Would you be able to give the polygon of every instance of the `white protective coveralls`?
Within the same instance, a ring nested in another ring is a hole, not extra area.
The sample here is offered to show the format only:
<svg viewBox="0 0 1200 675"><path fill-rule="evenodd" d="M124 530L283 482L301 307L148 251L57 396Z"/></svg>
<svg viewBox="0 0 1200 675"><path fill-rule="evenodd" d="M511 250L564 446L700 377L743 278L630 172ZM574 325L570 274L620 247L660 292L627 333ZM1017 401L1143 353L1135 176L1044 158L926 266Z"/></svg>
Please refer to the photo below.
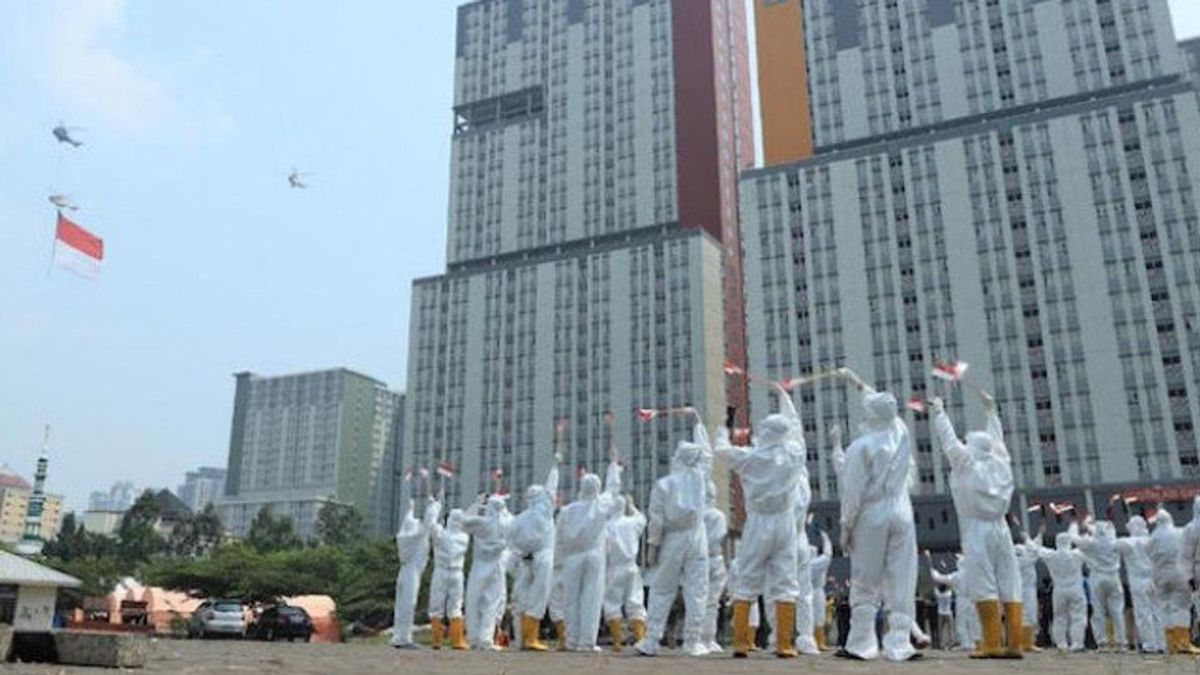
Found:
<svg viewBox="0 0 1200 675"><path fill-rule="evenodd" d="M1191 560L1185 547L1185 528L1175 527L1172 515L1165 509L1160 508L1157 513L1148 551L1154 567L1153 575L1161 609L1168 652L1174 654L1200 654L1191 644L1190 631L1190 610L1191 600L1189 582L1192 575Z"/></svg>
<svg viewBox="0 0 1200 675"><path fill-rule="evenodd" d="M1038 583L1038 547L1026 536L1021 543L1014 545L1014 551L1017 561L1021 582L1023 621L1027 633L1024 647L1027 652L1033 652L1040 651L1036 645L1039 624L1037 587Z"/></svg>
<svg viewBox="0 0 1200 675"><path fill-rule="evenodd" d="M890 661L905 661L916 655L909 636L914 617L917 576L917 550L910 490L915 483L916 467L910 435L906 425L898 418L896 400L892 395L864 388L864 433L847 448L840 476L841 494L841 547L851 556L850 629L842 655L872 661L880 656L876 632L876 615L881 604L887 611L887 632L883 640L883 655Z"/></svg>
<svg viewBox="0 0 1200 675"><path fill-rule="evenodd" d="M546 612L553 581L553 562L555 546L555 533L554 512L559 476L557 462L550 468L545 485L533 485L527 488L525 495L525 509L513 518L508 529L508 541L515 558L516 572L513 588L513 604L520 623L520 636L522 648L529 651L546 651L547 647L540 641L538 634L541 621Z"/></svg>
<svg viewBox="0 0 1200 675"><path fill-rule="evenodd" d="M1010 456L1004 442L1002 426L993 401L985 394L986 431L969 433L965 443L961 442L940 399L932 400L932 425L951 467L951 492L958 516L964 557L962 566L971 580L970 597L979 615L983 638L979 649L972 656L982 658L1021 658L1024 652L1025 634L1021 600L1022 596L1021 579L1010 531L1006 518L1014 487ZM1002 623L1001 602L1005 616Z"/></svg>
<svg viewBox="0 0 1200 675"><path fill-rule="evenodd" d="M931 568L931 577L935 584L943 585L950 589L957 600L954 616L957 642L956 649L965 651L974 650L976 643L981 637L981 631L978 614L968 598L968 588L967 577L962 569L946 574Z"/></svg>
<svg viewBox="0 0 1200 675"><path fill-rule="evenodd" d="M1076 527L1073 523L1068 532L1059 533L1055 539L1055 549L1048 549L1038 545L1039 558L1046 566L1053 582L1052 605L1053 616L1052 637L1056 647L1061 651L1083 652L1087 623L1087 600L1084 592L1082 571L1084 560L1082 553L1071 547Z"/></svg>
<svg viewBox="0 0 1200 675"><path fill-rule="evenodd" d="M454 508L449 514L446 526L434 525L432 534L434 565L430 588L428 611L431 622L434 648L440 648L442 636L442 619L449 619L451 646L457 649L466 648L463 622L464 562L470 539L462 529L463 511Z"/></svg>
<svg viewBox="0 0 1200 675"><path fill-rule="evenodd" d="M651 492L648 513L647 545L656 549L654 570L650 576L649 607L645 637L636 644L636 651L645 656L654 656L663 637L670 611L678 592L682 592L685 610L683 634L683 653L690 656L703 656L709 652L702 640L708 596L708 560L709 550L704 519L707 506L706 493L711 454L707 432L702 422L698 422L694 429L692 441L679 441L672 458L670 473L656 482Z"/></svg>
<svg viewBox="0 0 1200 675"><path fill-rule="evenodd" d="M466 593L466 626L471 647L489 650L499 649L494 643L494 633L503 611L506 598L506 582L505 567L507 543L507 531L511 518L503 498L495 495L488 498L485 504L476 503L471 512L463 517L463 529L473 537L472 562Z"/></svg>
<svg viewBox="0 0 1200 675"><path fill-rule="evenodd" d="M417 597L423 573L427 563L430 549L430 537L441 511L440 503L432 498L425 509L423 520L417 521L413 514L413 499L410 499L408 508L402 520L396 539L400 568L396 578L393 632L390 642L393 647L409 649L417 648L412 639L412 627Z"/></svg>
<svg viewBox="0 0 1200 675"><path fill-rule="evenodd" d="M704 514L704 523L708 548L708 577L709 581L704 624L701 637L701 641L710 653L720 653L724 651L717 641L718 622L721 597L725 590L728 575L723 552L724 544L727 534L727 517L716 505L716 488L714 483L709 479L706 490L706 508Z"/></svg>
<svg viewBox="0 0 1200 675"><path fill-rule="evenodd" d="M616 497L624 513L615 517L608 523L606 533L606 567L603 612L613 643L613 651L620 651L623 645L622 630L622 617L629 621L635 641L640 641L645 635L646 612L643 599L645 588L637 559L642 535L646 527L646 517L638 511L629 497Z"/></svg>
<svg viewBox="0 0 1200 675"><path fill-rule="evenodd" d="M813 587L811 570L812 546L807 534L808 512L811 501L811 489L806 468L803 480L797 484L793 510L795 515L796 527L797 567L797 581L799 589L795 601L795 628L796 632L795 649L800 653L812 656L821 654L815 639L812 600Z"/></svg>
<svg viewBox="0 0 1200 675"><path fill-rule="evenodd" d="M1090 582L1093 610L1091 623L1094 638L1100 647L1111 647L1123 651L1127 645L1125 622L1125 594L1120 575L1121 558L1117 548L1117 540L1113 523L1106 521L1094 522L1095 534L1088 536L1075 536L1074 543L1083 555L1090 572ZM1109 644L1107 621L1112 621L1114 644Z"/></svg>
<svg viewBox="0 0 1200 675"><path fill-rule="evenodd" d="M808 481L806 448L800 418L789 393L780 387L777 392L782 412L768 416L758 426L758 436L750 448L738 448L730 443L727 428L719 431L715 452L727 458L731 469L740 477L747 517L738 551L740 570L733 582L734 614L734 657L747 657L754 639L749 630L749 607L761 595L768 604L775 604L776 655L785 658L795 657L796 605L800 592L797 534L804 523L796 520L797 499L807 491ZM811 608L805 623L811 623Z"/></svg>
<svg viewBox="0 0 1200 675"><path fill-rule="evenodd" d="M1164 651L1164 629L1159 614L1157 593L1154 585L1153 566L1149 554L1150 539L1148 527L1143 517L1134 515L1127 522L1128 536L1117 539L1117 548L1125 564L1134 613L1134 618L1140 643L1139 647L1143 653L1160 653Z"/></svg>
<svg viewBox="0 0 1200 675"><path fill-rule="evenodd" d="M1194 600L1200 603L1200 496L1196 496L1193 501L1193 515L1188 525L1183 528L1183 555L1185 564L1190 566L1192 577L1198 587ZM1199 603L1196 610L1200 611Z"/></svg>
<svg viewBox="0 0 1200 675"><path fill-rule="evenodd" d="M811 547L809 569L812 588L811 603L814 640L818 649L825 650L829 648L826 632L827 574L832 561L833 545L827 534L821 531L822 546L819 551L816 547Z"/></svg>
<svg viewBox="0 0 1200 675"><path fill-rule="evenodd" d="M602 494L599 476L588 473L581 479L578 499L563 508L557 518L557 555L561 555L566 628L566 648L571 651L592 652L597 650L596 643L604 593L606 528L609 520L619 511L623 504L617 498L620 488L620 465L613 463L609 465L606 490Z"/></svg>

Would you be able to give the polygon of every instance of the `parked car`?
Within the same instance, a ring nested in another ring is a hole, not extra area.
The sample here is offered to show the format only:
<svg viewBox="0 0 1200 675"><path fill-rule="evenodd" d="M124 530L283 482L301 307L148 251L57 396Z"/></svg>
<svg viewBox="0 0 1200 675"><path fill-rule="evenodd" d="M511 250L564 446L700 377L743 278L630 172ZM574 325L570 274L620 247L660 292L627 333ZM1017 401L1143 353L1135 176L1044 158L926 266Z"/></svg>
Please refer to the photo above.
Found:
<svg viewBox="0 0 1200 675"><path fill-rule="evenodd" d="M305 642L309 642L315 629L311 618L303 608L284 605L274 605L264 609L257 620L248 628L248 637L269 641L285 639L290 642L299 639Z"/></svg>
<svg viewBox="0 0 1200 675"><path fill-rule="evenodd" d="M213 636L220 636L244 638L246 634L245 607L240 601L234 600L223 599L219 600L206 600L197 608L188 624L188 634L190 638L205 638Z"/></svg>

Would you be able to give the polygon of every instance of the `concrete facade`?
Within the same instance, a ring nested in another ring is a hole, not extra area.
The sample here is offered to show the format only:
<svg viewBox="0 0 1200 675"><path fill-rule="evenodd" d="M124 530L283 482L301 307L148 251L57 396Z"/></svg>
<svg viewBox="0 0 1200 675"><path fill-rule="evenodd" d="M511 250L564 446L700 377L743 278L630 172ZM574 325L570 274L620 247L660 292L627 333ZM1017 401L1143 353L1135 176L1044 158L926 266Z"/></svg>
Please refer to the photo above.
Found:
<svg viewBox="0 0 1200 675"><path fill-rule="evenodd" d="M460 470L449 489L452 502L463 505L491 486L492 471L503 469L506 487L517 491L544 477L552 456L555 422L565 421L563 497L571 496L578 466L601 472L609 455L610 434L604 414L613 413L611 440L626 462L630 492L643 504L678 439L689 433L689 425L677 417L639 424L634 409L691 405L703 410L711 426L725 421L727 401L743 418L748 412L741 382L725 382L721 361L745 362L736 175L753 160L745 10L740 0L480 0L459 7L447 274L415 282L410 323L408 393L402 465L430 467L447 460Z"/></svg>
<svg viewBox="0 0 1200 675"><path fill-rule="evenodd" d="M387 477L382 465L392 440L391 431L403 397L375 379L344 369L331 370L267 378L250 373L238 373L226 484L217 506L227 530L235 536L244 537L254 516L264 505L277 516L293 517L298 534L310 536L319 504L330 499L355 506L367 521L370 532L385 535L388 524L377 521L376 497Z"/></svg>
<svg viewBox="0 0 1200 675"><path fill-rule="evenodd" d="M948 408L961 430L983 423L978 401L970 387L948 392L929 375L936 361L958 359L972 364L968 381L997 395L1019 487L1027 490L1200 479L1195 429L1200 417L1200 220L1194 197L1200 185L1200 110L1162 0L1096 3L1008 1L984 3L952 3L933 32L897 33L904 52L932 52L925 102L941 101L941 111L913 117L908 132L876 115L836 127L829 112L818 112L818 138L857 141L820 147L812 160L745 173L741 185L751 369L777 380L845 363L901 399L948 394ZM940 62L944 51L964 60L975 48L959 39L941 51L929 40L981 22L1007 37L1032 78L1024 86L1017 67L1011 96L1000 97L995 72L975 73L974 96L964 96ZM837 496L825 435L831 424L854 425L859 405L840 385L829 383L799 393L810 449L810 470L817 499ZM908 413L917 444L921 495L947 491L947 467L923 414ZM836 57L841 87L870 88L856 65L861 45L840 50L814 66L814 101L821 99ZM805 3L825 37L810 39L810 61L832 41L828 1ZM1047 32L1048 14L1061 15L1067 38ZM884 17L883 1L865 3L864 15Z"/></svg>

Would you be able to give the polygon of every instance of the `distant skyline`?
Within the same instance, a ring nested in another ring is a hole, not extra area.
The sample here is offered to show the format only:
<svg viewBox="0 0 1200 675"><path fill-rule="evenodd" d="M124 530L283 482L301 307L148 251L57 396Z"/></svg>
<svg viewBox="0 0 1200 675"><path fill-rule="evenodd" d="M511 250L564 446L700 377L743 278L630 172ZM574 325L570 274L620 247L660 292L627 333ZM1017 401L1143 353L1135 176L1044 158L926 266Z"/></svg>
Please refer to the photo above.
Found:
<svg viewBox="0 0 1200 675"><path fill-rule="evenodd" d="M443 271L457 0L326 2L318 0L256 0L216 3L206 0L0 0L0 374L0 462L31 478L45 422L53 425L48 491L66 495L69 508L84 510L90 493L127 479L139 486L178 488L186 472L202 466L226 466L235 372L248 370L267 375L345 366L404 389L410 281ZM100 280L92 283L57 270L47 276L55 210L45 199L51 191L69 193L82 208L76 220L105 239L107 257ZM1170 0L1179 38L1200 35L1200 1ZM60 121L79 128L84 146L74 151L56 143L49 132ZM308 190L289 189L286 176L293 167L310 173Z"/></svg>

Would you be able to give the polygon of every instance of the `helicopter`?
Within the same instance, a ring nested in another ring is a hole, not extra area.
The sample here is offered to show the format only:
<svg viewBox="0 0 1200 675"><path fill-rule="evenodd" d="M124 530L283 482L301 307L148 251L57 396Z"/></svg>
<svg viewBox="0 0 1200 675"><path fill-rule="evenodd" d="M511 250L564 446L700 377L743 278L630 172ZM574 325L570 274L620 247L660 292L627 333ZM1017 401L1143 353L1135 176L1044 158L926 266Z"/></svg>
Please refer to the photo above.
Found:
<svg viewBox="0 0 1200 675"><path fill-rule="evenodd" d="M310 174L300 172L294 168L293 168L287 179L290 187L296 189L306 189L308 186L305 180Z"/></svg>
<svg viewBox="0 0 1200 675"><path fill-rule="evenodd" d="M53 136L58 142L68 144L76 148L82 146L83 142L76 139L71 136L71 131L79 131L83 129L76 127L66 127L61 121L52 131Z"/></svg>
<svg viewBox="0 0 1200 675"><path fill-rule="evenodd" d="M74 203L68 195L57 193L53 193L48 196L48 201L60 210L79 211L79 207Z"/></svg>

